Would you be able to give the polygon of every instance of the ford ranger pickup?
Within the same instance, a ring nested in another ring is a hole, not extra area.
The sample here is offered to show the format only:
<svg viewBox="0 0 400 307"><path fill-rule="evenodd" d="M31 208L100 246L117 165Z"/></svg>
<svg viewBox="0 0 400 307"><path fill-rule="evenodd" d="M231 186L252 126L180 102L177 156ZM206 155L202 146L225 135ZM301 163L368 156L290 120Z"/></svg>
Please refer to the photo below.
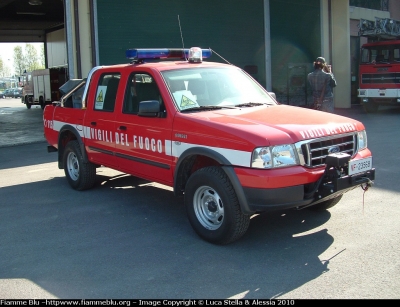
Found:
<svg viewBox="0 0 400 307"><path fill-rule="evenodd" d="M101 166L172 187L175 196L182 197L189 221L196 233L206 241L216 244L226 244L242 238L248 228L252 215L273 210L304 209L326 210L339 203L344 193L358 187L369 187L375 178L375 170L372 166L372 155L367 146L367 133L362 122L344 116L278 103L275 98L245 71L231 64L206 61L212 54L211 49L192 48L188 49L130 49L125 52L131 63L94 67L85 79L71 79L63 86L65 94L60 99L45 107L43 116L45 137L48 143L48 152L58 152L58 167L63 170L71 187L77 191L92 188L96 182L96 169Z"/></svg>

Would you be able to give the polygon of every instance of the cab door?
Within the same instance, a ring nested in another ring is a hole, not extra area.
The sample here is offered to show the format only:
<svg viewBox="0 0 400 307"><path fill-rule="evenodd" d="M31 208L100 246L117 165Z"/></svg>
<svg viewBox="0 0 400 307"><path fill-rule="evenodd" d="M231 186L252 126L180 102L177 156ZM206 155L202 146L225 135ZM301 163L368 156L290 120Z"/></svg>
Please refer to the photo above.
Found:
<svg viewBox="0 0 400 307"><path fill-rule="evenodd" d="M117 72L103 72L98 76L97 81L92 79L95 89L89 89L90 94L87 103L88 108L86 112L85 121L85 145L91 162L102 165L114 168L118 165L115 156L115 123L116 115L115 108L118 97L121 75Z"/></svg>
<svg viewBox="0 0 400 307"><path fill-rule="evenodd" d="M126 86L122 111L118 118L116 129L119 136L116 142L116 154L118 159L119 167L118 168L124 172L144 178L157 181L169 185L173 182L173 176L171 167L172 161L172 157L169 153L172 127L172 116L168 116L166 109L162 116L156 117L142 117L137 115L140 101L157 100L164 106L164 100L162 96L158 85L154 77L149 73L131 73L128 79Z"/></svg>

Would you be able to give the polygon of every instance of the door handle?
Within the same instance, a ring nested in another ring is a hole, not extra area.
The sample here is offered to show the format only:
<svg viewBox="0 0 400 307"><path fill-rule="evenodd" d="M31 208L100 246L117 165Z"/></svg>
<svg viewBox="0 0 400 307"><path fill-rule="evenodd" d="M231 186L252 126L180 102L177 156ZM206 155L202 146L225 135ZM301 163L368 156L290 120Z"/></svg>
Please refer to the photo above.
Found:
<svg viewBox="0 0 400 307"><path fill-rule="evenodd" d="M119 130L123 130L126 131L127 129L127 127L125 126L121 126L120 125Z"/></svg>
<svg viewBox="0 0 400 307"><path fill-rule="evenodd" d="M98 123L94 122L89 123L94 126L96 126L96 124Z"/></svg>

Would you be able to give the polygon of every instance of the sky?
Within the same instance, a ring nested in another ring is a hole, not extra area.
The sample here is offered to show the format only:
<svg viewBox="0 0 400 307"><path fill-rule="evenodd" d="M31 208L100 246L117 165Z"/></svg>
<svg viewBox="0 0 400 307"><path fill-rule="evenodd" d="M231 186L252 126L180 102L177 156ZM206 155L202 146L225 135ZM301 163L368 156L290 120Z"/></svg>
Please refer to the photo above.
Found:
<svg viewBox="0 0 400 307"><path fill-rule="evenodd" d="M14 47L19 46L21 46L24 52L26 43L0 43L0 56L3 61L4 66L5 66L9 67L12 74L14 74L14 60L13 62L14 54ZM38 55L40 55L40 47L44 44L42 43L29 43L34 46L35 46L38 52Z"/></svg>

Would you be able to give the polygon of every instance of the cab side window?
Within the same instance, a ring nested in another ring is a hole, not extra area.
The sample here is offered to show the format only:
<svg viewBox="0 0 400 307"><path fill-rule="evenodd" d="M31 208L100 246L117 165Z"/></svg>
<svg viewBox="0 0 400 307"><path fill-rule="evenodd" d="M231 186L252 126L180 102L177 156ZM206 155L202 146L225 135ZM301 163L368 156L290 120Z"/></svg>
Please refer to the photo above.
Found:
<svg viewBox="0 0 400 307"><path fill-rule="evenodd" d="M130 76L128 82L125 94L123 113L132 114L137 114L139 107L139 102L142 101L156 100L160 102L161 106L163 106L163 102L157 85L155 81L149 74L141 73L135 73Z"/></svg>
<svg viewBox="0 0 400 307"><path fill-rule="evenodd" d="M393 53L394 61L399 62L400 60L400 48L395 48L393 51L394 55Z"/></svg>
<svg viewBox="0 0 400 307"><path fill-rule="evenodd" d="M120 80L120 76L119 72L114 74L106 74L102 75L97 86L94 107L95 110L113 112L115 106L117 93Z"/></svg>

